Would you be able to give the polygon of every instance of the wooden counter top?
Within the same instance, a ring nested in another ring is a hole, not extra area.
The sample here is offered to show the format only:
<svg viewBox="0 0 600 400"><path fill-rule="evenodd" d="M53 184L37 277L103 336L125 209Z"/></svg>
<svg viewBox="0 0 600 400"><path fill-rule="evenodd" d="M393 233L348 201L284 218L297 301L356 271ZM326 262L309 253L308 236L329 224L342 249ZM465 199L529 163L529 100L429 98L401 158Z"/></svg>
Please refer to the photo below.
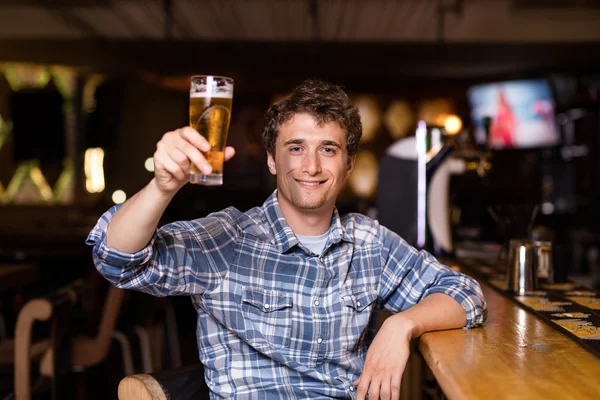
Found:
<svg viewBox="0 0 600 400"><path fill-rule="evenodd" d="M449 400L468 399L544 399L600 399L600 359L581 347L574 341L551 327L541 319L527 311L480 280L488 305L488 319L482 328L425 333L420 340L420 350L446 396Z"/></svg>

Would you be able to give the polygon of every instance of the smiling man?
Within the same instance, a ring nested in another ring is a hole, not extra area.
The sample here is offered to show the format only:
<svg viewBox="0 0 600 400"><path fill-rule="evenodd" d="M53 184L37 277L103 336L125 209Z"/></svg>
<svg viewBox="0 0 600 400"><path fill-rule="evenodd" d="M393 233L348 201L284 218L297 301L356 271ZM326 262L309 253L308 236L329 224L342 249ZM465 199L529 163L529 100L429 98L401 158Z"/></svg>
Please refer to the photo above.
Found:
<svg viewBox="0 0 600 400"><path fill-rule="evenodd" d="M336 199L354 165L354 155L349 156L345 146L346 136L340 124L335 122L319 124L309 113L298 113L281 125L274 147L267 155L269 171L277 177L278 197L279 205L288 223L297 234L305 235L324 234L329 226Z"/></svg>
<svg viewBox="0 0 600 400"><path fill-rule="evenodd" d="M173 223L157 229L158 221L174 195L186 182L191 163L204 170L208 165L201 152L208 150L208 143L191 127L166 133L156 147L154 180L121 207L114 207L103 215L87 239L94 248L94 261L99 271L116 286L143 291L155 295L190 295L198 313L198 348L211 398L262 399L315 399L342 398L399 399L401 377L408 359L410 339L432 330L479 326L486 318L486 304L477 282L439 263L428 253L411 248L402 238L367 217L357 214L338 215L334 202L353 168L362 130L358 111L340 87L311 79L298 86L288 98L272 105L265 115L263 136L269 170L277 179L277 190L259 207L243 212L231 207L201 219ZM376 315L381 308L392 312L375 337ZM234 156L233 148L226 148L226 160Z"/></svg>

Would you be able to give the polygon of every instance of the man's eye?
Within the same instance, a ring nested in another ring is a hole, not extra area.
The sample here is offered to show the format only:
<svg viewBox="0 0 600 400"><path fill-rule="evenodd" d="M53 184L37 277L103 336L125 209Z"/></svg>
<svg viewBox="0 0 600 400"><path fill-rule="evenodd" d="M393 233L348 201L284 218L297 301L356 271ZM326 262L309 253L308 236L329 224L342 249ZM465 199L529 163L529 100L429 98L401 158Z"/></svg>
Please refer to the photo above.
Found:
<svg viewBox="0 0 600 400"><path fill-rule="evenodd" d="M325 148L322 150L326 153L331 154L335 154L335 152L336 152L334 148Z"/></svg>
<svg viewBox="0 0 600 400"><path fill-rule="evenodd" d="M302 149L299 147L291 147L290 150L292 152L298 152Z"/></svg>

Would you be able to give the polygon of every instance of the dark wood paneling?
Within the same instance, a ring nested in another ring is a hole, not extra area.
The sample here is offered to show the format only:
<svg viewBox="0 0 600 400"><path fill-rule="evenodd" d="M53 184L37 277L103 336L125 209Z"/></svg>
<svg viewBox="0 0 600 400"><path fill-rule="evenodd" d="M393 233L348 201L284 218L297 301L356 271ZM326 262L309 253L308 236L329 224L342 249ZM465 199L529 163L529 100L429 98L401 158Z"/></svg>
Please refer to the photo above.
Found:
<svg viewBox="0 0 600 400"><path fill-rule="evenodd" d="M290 89L290 82L296 83L304 78L314 76L345 84L356 90L386 91L398 86L419 86L424 81L471 80L532 75L549 72L596 72L600 70L600 43L523 43L515 44L505 43L489 44L471 43L451 44L417 43L328 43L292 42L284 43L260 42L134 41L78 40L2 40L0 44L0 61L20 61L62 64L86 67L98 71L128 74L141 70L170 75L202 73L229 74L237 79L236 91L262 91L271 93Z"/></svg>

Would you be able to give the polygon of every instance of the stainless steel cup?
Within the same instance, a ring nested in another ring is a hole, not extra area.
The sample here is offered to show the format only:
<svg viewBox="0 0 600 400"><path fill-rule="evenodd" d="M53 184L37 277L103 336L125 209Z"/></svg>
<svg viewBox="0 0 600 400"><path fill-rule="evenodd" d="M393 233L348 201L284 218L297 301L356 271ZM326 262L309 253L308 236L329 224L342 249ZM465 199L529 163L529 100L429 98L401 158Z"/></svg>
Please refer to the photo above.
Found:
<svg viewBox="0 0 600 400"><path fill-rule="evenodd" d="M552 257L552 246L550 241L540 241L525 239L510 240L507 275L508 290L517 293L522 293L537 290L541 279L544 282L551 283L553 280Z"/></svg>

